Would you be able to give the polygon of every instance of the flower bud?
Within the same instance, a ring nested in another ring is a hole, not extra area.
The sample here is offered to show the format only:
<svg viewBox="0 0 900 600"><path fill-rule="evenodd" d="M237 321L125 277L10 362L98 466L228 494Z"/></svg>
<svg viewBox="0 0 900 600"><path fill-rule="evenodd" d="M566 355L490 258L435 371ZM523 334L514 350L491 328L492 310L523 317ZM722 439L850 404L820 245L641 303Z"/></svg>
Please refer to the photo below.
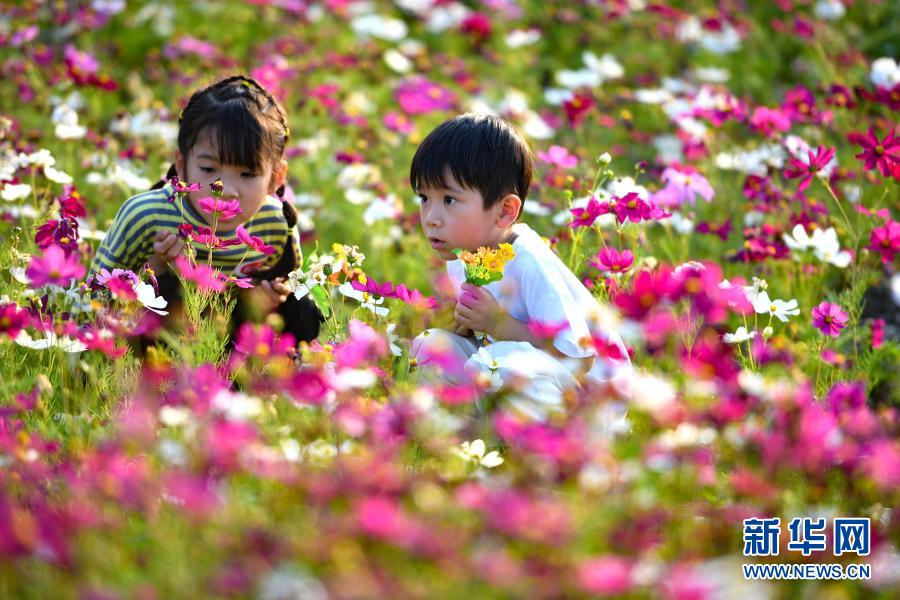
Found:
<svg viewBox="0 0 900 600"><path fill-rule="evenodd" d="M604 152L599 156L597 160L598 164L603 165L607 165L611 163L612 157L608 152Z"/></svg>
<svg viewBox="0 0 900 600"><path fill-rule="evenodd" d="M770 326L768 326L763 329L762 333L764 338L767 339L771 338L773 334L773 328Z"/></svg>
<svg viewBox="0 0 900 600"><path fill-rule="evenodd" d="M217 179L210 184L210 189L214 197L218 198L222 196L224 189L224 185L221 179Z"/></svg>

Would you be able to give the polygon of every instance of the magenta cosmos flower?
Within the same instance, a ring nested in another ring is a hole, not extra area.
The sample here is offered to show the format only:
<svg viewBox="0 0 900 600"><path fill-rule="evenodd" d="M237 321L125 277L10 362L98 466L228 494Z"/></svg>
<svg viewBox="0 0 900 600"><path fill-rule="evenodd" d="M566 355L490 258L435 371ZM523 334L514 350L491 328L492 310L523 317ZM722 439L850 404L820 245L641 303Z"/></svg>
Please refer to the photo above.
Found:
<svg viewBox="0 0 900 600"><path fill-rule="evenodd" d="M857 138L857 142L862 148L862 152L854 156L864 161L866 170L878 169L884 177L891 177L894 167L900 163L900 137L894 136L894 131L890 131L883 140L879 140L870 127L866 134Z"/></svg>
<svg viewBox="0 0 900 600"><path fill-rule="evenodd" d="M242 225L239 225L235 231L237 239L250 248L266 255L274 254L275 250L272 246L265 244L261 238L250 235L246 228Z"/></svg>
<svg viewBox="0 0 900 600"><path fill-rule="evenodd" d="M85 272L84 267L75 254L67 257L64 249L57 245L52 245L46 248L42 256L33 256L29 265L26 270L26 274L30 281L31 287L36 288L50 284L66 287L72 279L81 278Z"/></svg>
<svg viewBox="0 0 900 600"><path fill-rule="evenodd" d="M891 220L879 227L873 228L870 234L870 242L868 249L881 255L882 263L887 264L892 262L896 253L900 250L900 222Z"/></svg>
<svg viewBox="0 0 900 600"><path fill-rule="evenodd" d="M569 210L572 215L572 220L569 225L570 228L587 227L592 226L595 220L601 215L610 212L608 204L599 202L592 196L588 201L587 205L583 208L574 208Z"/></svg>
<svg viewBox="0 0 900 600"><path fill-rule="evenodd" d="M848 319L848 315L842 310L840 306L826 302L822 302L816 307L812 309L812 321L814 326L824 334L835 338L839 336L841 330L846 326Z"/></svg>
<svg viewBox="0 0 900 600"><path fill-rule="evenodd" d="M621 252L613 248L603 248L597 253L596 258L588 262L591 266L603 272L624 273L631 267L634 261L634 254L629 250L625 250Z"/></svg>
<svg viewBox="0 0 900 600"><path fill-rule="evenodd" d="M12 338L16 338L21 330L28 326L30 319L28 311L21 309L14 303L0 304L0 334L5 334Z"/></svg>
<svg viewBox="0 0 900 600"><path fill-rule="evenodd" d="M835 156L835 148L827 148L821 144L815 152L808 150L808 163L793 157L790 160L790 165L785 169L784 174L788 179L803 178L798 187L798 191L803 191L810 185L812 178L825 168Z"/></svg>
<svg viewBox="0 0 900 600"><path fill-rule="evenodd" d="M446 111L451 109L455 102L455 97L451 91L420 76L416 76L405 80L396 88L395 95L398 103L404 112L411 115L425 114L437 111Z"/></svg>

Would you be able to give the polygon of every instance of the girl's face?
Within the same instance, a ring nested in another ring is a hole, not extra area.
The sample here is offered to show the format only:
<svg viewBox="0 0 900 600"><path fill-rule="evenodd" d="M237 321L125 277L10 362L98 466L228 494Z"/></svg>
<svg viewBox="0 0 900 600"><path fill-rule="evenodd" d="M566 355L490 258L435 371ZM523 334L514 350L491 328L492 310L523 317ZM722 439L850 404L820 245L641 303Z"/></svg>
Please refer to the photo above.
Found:
<svg viewBox="0 0 900 600"><path fill-rule="evenodd" d="M199 199L210 196L209 185L217 179L222 181L224 188L222 199L227 200L237 199L243 212L230 219L217 221L217 232L230 231L250 220L260 209L268 195L272 194L285 182L287 163L283 160L273 163L265 163L259 170L254 171L242 166L225 164L220 162L218 149L213 144L212 136L201 134L186 157L176 150L176 168L181 179L188 183L201 183L204 187L200 192L189 192L188 197L195 210L203 215L212 227L212 215L208 215L199 208Z"/></svg>

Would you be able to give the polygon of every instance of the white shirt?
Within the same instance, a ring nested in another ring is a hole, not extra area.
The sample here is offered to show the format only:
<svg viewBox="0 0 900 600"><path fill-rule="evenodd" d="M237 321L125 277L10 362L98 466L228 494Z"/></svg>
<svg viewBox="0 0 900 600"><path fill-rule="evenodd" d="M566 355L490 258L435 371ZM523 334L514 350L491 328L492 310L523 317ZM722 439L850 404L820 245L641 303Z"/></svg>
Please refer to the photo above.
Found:
<svg viewBox="0 0 900 600"><path fill-rule="evenodd" d="M526 224L520 223L512 228L517 237L512 243L516 256L505 265L502 280L484 286L494 297L502 309L514 318L524 322L534 321L554 325L565 323L569 325L554 337L553 346L564 355L575 358L583 358L598 355L590 340L591 330L598 331L597 323L602 320L602 311L597 301L540 236ZM459 259L447 262L447 271L458 297L465 279L465 266ZM606 380L613 374L608 371L614 366L597 360L588 375L600 380ZM624 349L618 334L604 330L612 342Z"/></svg>

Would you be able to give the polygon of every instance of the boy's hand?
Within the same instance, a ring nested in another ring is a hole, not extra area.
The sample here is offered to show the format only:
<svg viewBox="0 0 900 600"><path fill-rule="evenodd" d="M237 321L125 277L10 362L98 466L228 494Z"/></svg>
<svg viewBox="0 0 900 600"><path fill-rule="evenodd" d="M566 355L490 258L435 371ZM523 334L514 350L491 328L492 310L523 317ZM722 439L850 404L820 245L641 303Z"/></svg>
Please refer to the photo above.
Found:
<svg viewBox="0 0 900 600"><path fill-rule="evenodd" d="M492 335L495 327L503 314L503 311L491 293L480 287L465 282L461 288L462 292L459 296L454 315L458 324L474 331L481 331Z"/></svg>
<svg viewBox="0 0 900 600"><path fill-rule="evenodd" d="M185 244L183 240L173 233L165 230L160 230L155 234L153 246L154 254L148 261L149 265L155 272L160 274L166 271L169 263L182 253Z"/></svg>
<svg viewBox="0 0 900 600"><path fill-rule="evenodd" d="M455 325L454 332L455 334L466 338L474 336L474 331L466 326L462 325L455 321Z"/></svg>

